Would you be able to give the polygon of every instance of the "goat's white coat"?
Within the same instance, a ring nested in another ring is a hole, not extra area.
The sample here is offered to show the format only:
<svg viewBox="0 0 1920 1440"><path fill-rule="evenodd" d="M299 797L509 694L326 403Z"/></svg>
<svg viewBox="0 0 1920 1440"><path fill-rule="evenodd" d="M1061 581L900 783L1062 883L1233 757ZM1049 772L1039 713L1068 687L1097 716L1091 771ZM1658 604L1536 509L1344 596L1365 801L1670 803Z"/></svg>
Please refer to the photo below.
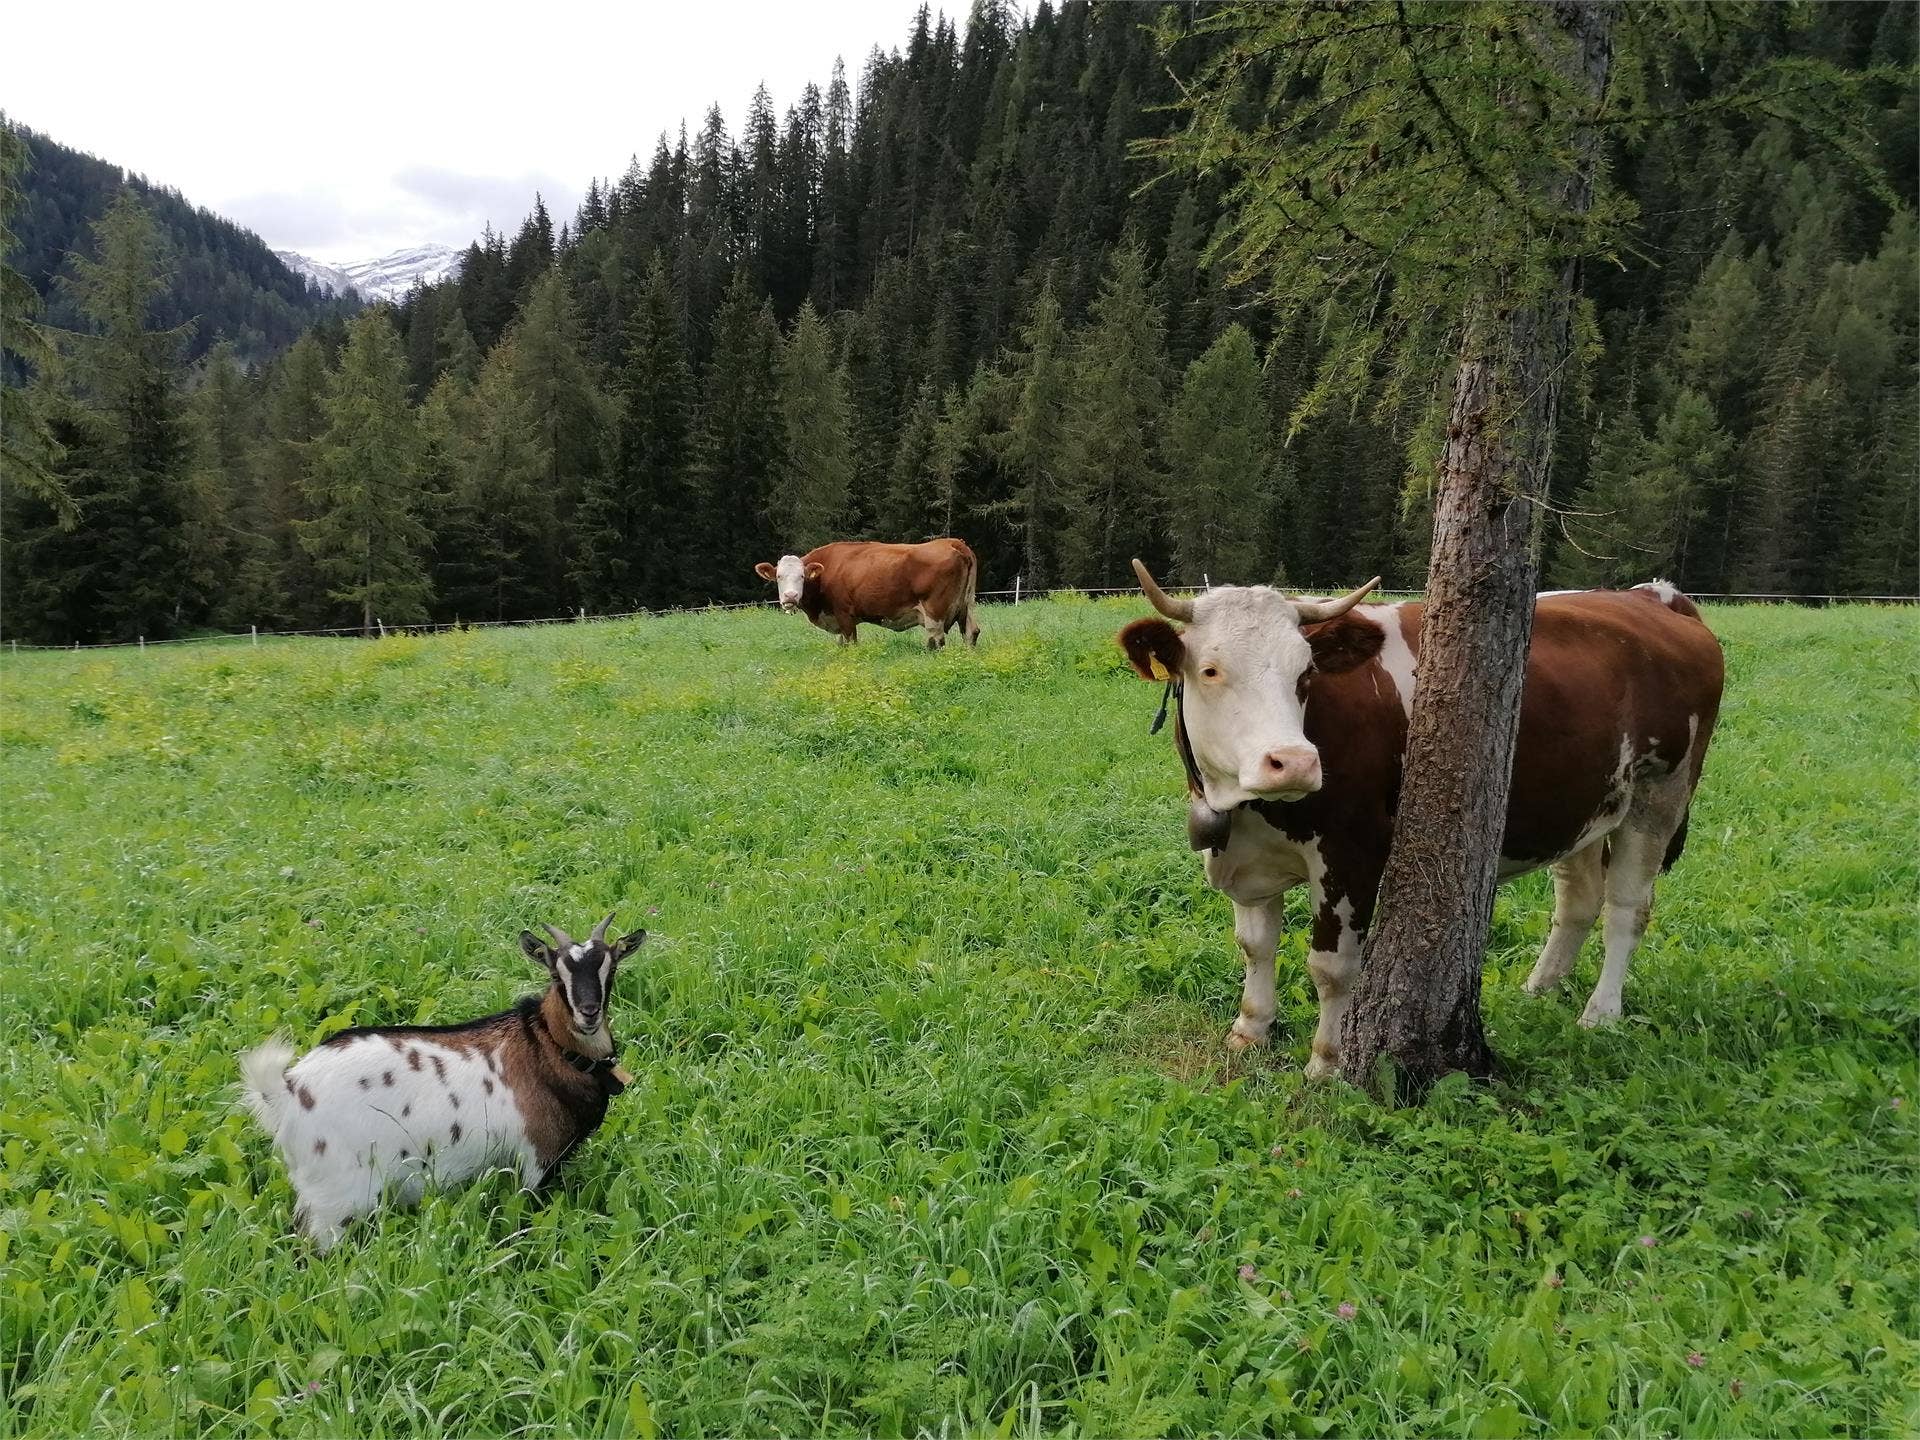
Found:
<svg viewBox="0 0 1920 1440"><path fill-rule="evenodd" d="M400 1204L416 1203L428 1184L446 1189L501 1165L515 1168L528 1189L544 1174L519 1108L503 1076L488 1062L492 1052L457 1049L415 1034L396 1032L391 1040L384 1033L319 1047L288 1067L293 1052L284 1040L271 1041L240 1057L247 1102L280 1151L298 1201L296 1217L321 1251L331 1246L349 1220L375 1210L389 1191Z"/></svg>

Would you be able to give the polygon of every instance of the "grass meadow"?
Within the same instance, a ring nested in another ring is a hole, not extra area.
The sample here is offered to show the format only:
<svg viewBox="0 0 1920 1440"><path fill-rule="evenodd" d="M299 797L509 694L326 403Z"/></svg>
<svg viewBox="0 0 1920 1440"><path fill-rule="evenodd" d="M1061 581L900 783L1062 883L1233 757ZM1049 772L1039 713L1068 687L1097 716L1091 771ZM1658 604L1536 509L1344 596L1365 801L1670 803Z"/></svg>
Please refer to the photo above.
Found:
<svg viewBox="0 0 1920 1440"><path fill-rule="evenodd" d="M872 632L850 653L795 618L762 611L414 638L21 655L0 666L0 1433L117 1435L1324 1434L1905 1435L1920 1429L1915 740L1915 612L1874 608L1714 610L1730 659L1728 699L1681 864L1663 883L1618 1029L1589 1034L1573 1024L1598 968L1596 936L1565 994L1532 1000L1519 989L1549 922L1543 875L1503 890L1485 979L1488 1026L1510 1074L1491 1088L1445 1082L1424 1108L1393 1110L1300 1077L1313 1012L1300 924L1283 940L1276 1048L1229 1065L1220 1044L1239 995L1230 913L1185 845L1180 767L1111 637L1142 605L1125 600L991 609L977 654ZM289 1234L291 1195L263 1136L236 1109L234 1052L283 1027L303 1047L350 1024L459 1021L540 986L514 936L543 919L580 932L611 908L656 937L623 971L611 1018L636 1082L544 1203L494 1181L373 1222L318 1260Z"/></svg>

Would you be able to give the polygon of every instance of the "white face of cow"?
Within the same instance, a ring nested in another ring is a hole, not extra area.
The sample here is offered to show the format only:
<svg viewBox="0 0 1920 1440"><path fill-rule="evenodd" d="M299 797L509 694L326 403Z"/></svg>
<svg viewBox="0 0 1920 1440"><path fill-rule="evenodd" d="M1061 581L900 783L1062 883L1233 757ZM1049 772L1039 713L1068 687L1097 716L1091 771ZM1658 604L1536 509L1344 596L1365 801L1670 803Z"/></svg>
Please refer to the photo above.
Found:
<svg viewBox="0 0 1920 1440"><path fill-rule="evenodd" d="M822 571L819 565L807 566L801 556L785 555L773 566L763 562L756 567L756 573L775 584L777 597L783 609L790 613L799 608L806 582L810 578L817 578Z"/></svg>
<svg viewBox="0 0 1920 1440"><path fill-rule="evenodd" d="M1321 789L1320 753L1306 738L1302 678L1323 650L1322 663L1345 667L1350 657L1330 652L1349 648L1317 633L1314 644L1302 632L1302 623L1344 614L1371 586L1334 602L1297 602L1270 587L1216 587L1190 602L1168 600L1170 606L1192 609L1183 633L1162 620L1139 620L1122 632L1121 642L1141 675L1154 679L1179 678L1183 683L1183 720L1208 805L1222 812L1252 800L1296 801Z"/></svg>

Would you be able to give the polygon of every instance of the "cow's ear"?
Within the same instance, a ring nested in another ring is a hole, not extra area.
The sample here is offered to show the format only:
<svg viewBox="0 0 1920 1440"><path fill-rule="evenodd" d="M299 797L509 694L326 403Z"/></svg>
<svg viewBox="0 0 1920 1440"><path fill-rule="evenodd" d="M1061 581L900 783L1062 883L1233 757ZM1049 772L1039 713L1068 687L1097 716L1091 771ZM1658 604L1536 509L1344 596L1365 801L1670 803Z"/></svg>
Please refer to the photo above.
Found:
<svg viewBox="0 0 1920 1440"><path fill-rule="evenodd" d="M1384 631L1373 621L1346 615L1333 620L1305 626L1301 632L1312 650L1314 671L1325 674L1340 674L1364 664L1379 654L1384 643Z"/></svg>
<svg viewBox="0 0 1920 1440"><path fill-rule="evenodd" d="M1184 646L1179 632L1164 619L1146 618L1128 624L1119 634L1118 641L1141 678L1164 682L1178 675L1184 660Z"/></svg>
<svg viewBox="0 0 1920 1440"><path fill-rule="evenodd" d="M776 568L769 562L759 562L754 568L757 575L764 580L771 582L776 580L777 574Z"/></svg>
<svg viewBox="0 0 1920 1440"><path fill-rule="evenodd" d="M805 578L809 580L818 580L824 573L824 567L818 563L807 564L804 571Z"/></svg>

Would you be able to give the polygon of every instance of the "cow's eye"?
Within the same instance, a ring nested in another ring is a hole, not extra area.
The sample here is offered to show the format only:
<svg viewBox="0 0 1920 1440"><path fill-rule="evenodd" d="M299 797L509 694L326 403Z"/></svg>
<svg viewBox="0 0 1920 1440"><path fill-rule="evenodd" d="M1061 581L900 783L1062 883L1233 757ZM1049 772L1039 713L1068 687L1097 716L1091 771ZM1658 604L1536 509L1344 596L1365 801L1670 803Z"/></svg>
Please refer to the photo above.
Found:
<svg viewBox="0 0 1920 1440"><path fill-rule="evenodd" d="M1209 680L1218 679L1220 674L1218 667L1211 665L1202 666L1201 673L1202 677Z"/></svg>

